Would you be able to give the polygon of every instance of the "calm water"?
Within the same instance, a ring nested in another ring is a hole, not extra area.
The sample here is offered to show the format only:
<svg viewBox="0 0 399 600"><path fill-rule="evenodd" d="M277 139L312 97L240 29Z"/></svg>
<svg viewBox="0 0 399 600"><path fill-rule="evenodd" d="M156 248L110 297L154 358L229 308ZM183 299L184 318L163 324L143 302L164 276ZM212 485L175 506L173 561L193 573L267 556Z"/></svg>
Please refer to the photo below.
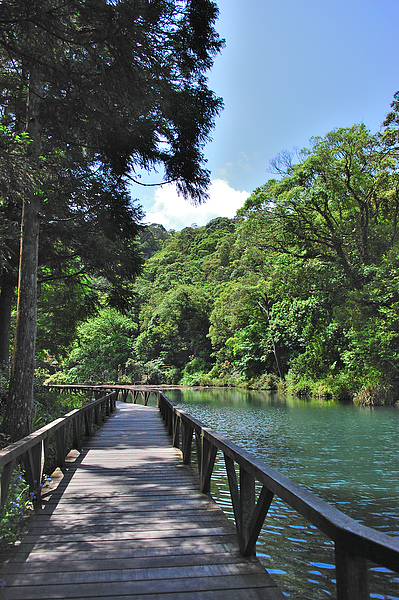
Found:
<svg viewBox="0 0 399 600"><path fill-rule="evenodd" d="M269 464L363 524L399 537L399 409L393 408L370 409L324 401L312 402L284 398L261 392L213 390L166 390L167 396L180 407L264 460ZM257 545L257 555L278 582L286 597L304 599L335 598L333 544L285 504L275 498L270 509ZM399 600L399 575L376 567L371 569L371 598ZM214 473L212 491L223 508L232 515L223 457L218 455Z"/></svg>

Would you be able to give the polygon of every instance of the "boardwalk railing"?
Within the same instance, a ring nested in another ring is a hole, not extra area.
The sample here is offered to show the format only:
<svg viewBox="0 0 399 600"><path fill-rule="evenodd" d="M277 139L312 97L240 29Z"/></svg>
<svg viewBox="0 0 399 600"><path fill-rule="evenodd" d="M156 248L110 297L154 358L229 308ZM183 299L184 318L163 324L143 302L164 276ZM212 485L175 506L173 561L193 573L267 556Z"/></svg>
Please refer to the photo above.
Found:
<svg viewBox="0 0 399 600"><path fill-rule="evenodd" d="M125 402L130 392L134 403L141 396L146 406L152 393L157 399L158 405L175 447L181 450L184 464L191 464L193 439L196 446L200 491L210 494L210 485L217 452L223 453L241 553L245 556L254 555L256 542L274 496L278 497L303 516L334 542L337 592L337 600L369 600L367 560L399 573L399 540L362 525L281 474L259 459L180 409L160 390L139 388L130 386L51 386L68 391L92 390L95 396L102 396L87 405L71 412L27 437L0 451L0 467L3 467L1 481L1 504L5 502L13 468L17 461L23 461L30 487L35 495L35 506L40 507L40 487L44 458L50 436L55 435L58 466L64 467L70 426L73 426L73 448L79 448L84 423L86 435L90 435L93 423L100 424L101 418L114 410L119 394Z"/></svg>
<svg viewBox="0 0 399 600"><path fill-rule="evenodd" d="M104 384L100 385L56 384L45 386L50 389L54 389L61 393L78 393L82 391L91 391L95 398L102 397L105 393L109 393L115 391L117 394L117 399L121 394L122 401L126 402L128 396L130 393L133 403L137 403L137 400L141 397L144 405L147 406L150 396L153 395L158 399L158 390L145 387L136 386L118 385L111 384L107 385Z"/></svg>
<svg viewBox="0 0 399 600"><path fill-rule="evenodd" d="M117 392L113 391L109 393L102 392L102 396L78 409L73 410L63 417L56 420L0 451L1 485L1 508L5 505L7 498L13 470L18 463L22 463L35 510L41 509L41 496L44 461L47 455L51 438L55 439L56 454L54 467L64 468L66 455L71 448L69 447L70 434L72 434L72 448L80 450L82 435L91 436L94 425L99 426L103 420L115 410L116 406Z"/></svg>
<svg viewBox="0 0 399 600"><path fill-rule="evenodd" d="M335 548L337 600L369 600L367 560L399 573L399 540L362 525L328 504L235 444L176 406L163 392L159 392L159 407L172 438L173 445L181 450L184 464L190 464L193 436L195 436L200 487L202 492L209 493L211 478L217 452L223 453L241 553L245 556L255 553L255 545L274 496L278 497L303 516L334 542ZM261 490L256 500L256 482L261 485ZM236 464L239 476L237 477Z"/></svg>

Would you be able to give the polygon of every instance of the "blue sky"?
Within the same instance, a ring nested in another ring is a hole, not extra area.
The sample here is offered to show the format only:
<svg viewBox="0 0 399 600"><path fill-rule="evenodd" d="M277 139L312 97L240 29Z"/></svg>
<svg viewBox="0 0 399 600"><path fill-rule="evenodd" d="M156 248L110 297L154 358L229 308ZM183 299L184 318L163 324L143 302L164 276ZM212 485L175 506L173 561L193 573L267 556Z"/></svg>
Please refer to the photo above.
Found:
<svg viewBox="0 0 399 600"><path fill-rule="evenodd" d="M312 136L322 136L332 129L364 122L371 131L377 131L399 86L399 0L218 0L220 15L216 28L227 43L209 75L209 86L224 99L225 109L217 120L212 139L204 149L212 179L209 202L200 207L194 207L177 196L173 185L152 188L134 187L131 194L139 199L146 213L145 222L160 222L168 229L180 229L195 223L202 225L217 216L232 216L254 189L269 179L268 164L281 150L307 147ZM150 181L158 181L159 175L150 177Z"/></svg>

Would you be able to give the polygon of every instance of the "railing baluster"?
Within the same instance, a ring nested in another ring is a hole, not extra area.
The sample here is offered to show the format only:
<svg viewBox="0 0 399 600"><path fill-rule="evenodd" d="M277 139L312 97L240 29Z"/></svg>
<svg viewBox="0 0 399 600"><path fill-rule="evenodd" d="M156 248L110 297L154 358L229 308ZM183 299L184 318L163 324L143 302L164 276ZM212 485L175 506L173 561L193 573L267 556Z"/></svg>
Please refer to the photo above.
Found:
<svg viewBox="0 0 399 600"><path fill-rule="evenodd" d="M57 456L57 465L61 470L65 470L65 425L55 431L56 452Z"/></svg>
<svg viewBox="0 0 399 600"><path fill-rule="evenodd" d="M173 412L169 410L167 413L167 420L166 424L167 424L169 436L173 434Z"/></svg>
<svg viewBox="0 0 399 600"><path fill-rule="evenodd" d="M42 458L43 456L43 441L41 440L36 444L27 450L27 452L23 455L22 459L25 471L26 478L29 485L33 505L35 510L41 510L41 484L43 472L42 470L43 464Z"/></svg>
<svg viewBox="0 0 399 600"><path fill-rule="evenodd" d="M195 436L196 450L198 469L198 473L200 474L201 473L202 465L202 439L201 432L196 430L195 431Z"/></svg>
<svg viewBox="0 0 399 600"><path fill-rule="evenodd" d="M94 408L94 421L95 425L100 426L101 420L101 408L99 404L96 404Z"/></svg>
<svg viewBox="0 0 399 600"><path fill-rule="evenodd" d="M180 446L180 420L179 416L174 413L172 418L173 420L173 433L172 442L174 447L179 448Z"/></svg>
<svg viewBox="0 0 399 600"><path fill-rule="evenodd" d="M207 439L202 434L201 445L201 452L202 456L201 460L200 479L200 491L204 493L209 493L210 489L210 483L216 456L217 452L217 448Z"/></svg>
<svg viewBox="0 0 399 600"><path fill-rule="evenodd" d="M4 465L2 470L1 477L1 508L3 508L7 500L12 473L15 466L15 460L11 460L10 462Z"/></svg>
<svg viewBox="0 0 399 600"><path fill-rule="evenodd" d="M194 429L188 422L182 421L182 444L183 464L187 465L191 465L191 458L192 438Z"/></svg>
<svg viewBox="0 0 399 600"><path fill-rule="evenodd" d="M93 412L89 409L87 409L84 414L85 430L85 435L86 437L90 437L92 433L91 428L91 412Z"/></svg>
<svg viewBox="0 0 399 600"><path fill-rule="evenodd" d="M247 545L248 532L255 506L255 480L253 476L240 465L240 551L243 553Z"/></svg>
<svg viewBox="0 0 399 600"><path fill-rule="evenodd" d="M250 556L255 553L256 542L260 533L262 527L272 501L275 494L263 486L261 491L250 521L246 529L245 538L243 541L242 550L242 554L245 556Z"/></svg>
<svg viewBox="0 0 399 600"><path fill-rule="evenodd" d="M368 571L366 561L363 557L356 556L348 552L346 548L336 542L335 547L336 579L337 593L337 600L369 600Z"/></svg>
<svg viewBox="0 0 399 600"><path fill-rule="evenodd" d="M82 429L81 424L82 426L82 420L80 415L76 415L76 416L73 421L73 447L78 450L82 449L81 448L81 441Z"/></svg>
<svg viewBox="0 0 399 600"><path fill-rule="evenodd" d="M228 480L234 515L237 529L238 533L240 533L241 522L240 513L240 496L239 489L235 467L234 461L226 454L224 454L225 463Z"/></svg>

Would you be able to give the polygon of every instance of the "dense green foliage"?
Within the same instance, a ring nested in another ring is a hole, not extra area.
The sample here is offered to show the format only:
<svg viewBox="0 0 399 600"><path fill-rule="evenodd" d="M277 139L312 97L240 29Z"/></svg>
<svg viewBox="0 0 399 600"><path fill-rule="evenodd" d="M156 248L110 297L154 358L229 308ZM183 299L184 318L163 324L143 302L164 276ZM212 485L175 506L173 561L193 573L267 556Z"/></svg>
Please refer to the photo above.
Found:
<svg viewBox="0 0 399 600"><path fill-rule="evenodd" d="M202 227L188 227L179 232L166 232L160 225L152 225L143 232L142 241L146 259L142 275L131 289L135 308L129 312L128 345L120 338L121 350L115 349L115 356L122 357L111 377L136 382L200 385L244 385L271 387L281 384L290 391L349 399L355 397L370 403L397 398L399 363L398 215L399 211L398 144L395 125L387 127L382 134L373 135L361 125L334 131L321 138L313 139L311 149L302 151L296 165L287 153L277 158L273 165L278 177L255 190L235 219L217 218ZM107 358L95 333L102 321L105 335L109 314L106 310L83 326L94 333L87 340L97 357L80 341L79 373L91 372L87 379L102 379ZM76 382L76 344L69 353L63 356L63 378Z"/></svg>
<svg viewBox="0 0 399 600"><path fill-rule="evenodd" d="M144 172L156 168L162 181L173 181L181 194L197 203L206 199L211 174L205 167L203 149L223 102L209 89L206 74L223 43L214 27L218 14L217 5L211 0L119 0L113 3L106 0L6 0L0 3L0 214L3 223L0 229L0 370L8 371L11 319L15 288L18 287L9 388L1 429L16 439L31 432L33 420L33 389L37 331L38 291L51 314L50 300L60 291L63 302L71 297L71 306L84 297L84 303L74 312L70 306L58 323L63 332L54 339L44 333L42 341L50 352L61 352L69 345L78 321L92 314L101 304L127 311L130 299L129 286L141 269L136 240L142 213L130 197L129 184ZM93 281L104 291L99 306L90 291Z"/></svg>

